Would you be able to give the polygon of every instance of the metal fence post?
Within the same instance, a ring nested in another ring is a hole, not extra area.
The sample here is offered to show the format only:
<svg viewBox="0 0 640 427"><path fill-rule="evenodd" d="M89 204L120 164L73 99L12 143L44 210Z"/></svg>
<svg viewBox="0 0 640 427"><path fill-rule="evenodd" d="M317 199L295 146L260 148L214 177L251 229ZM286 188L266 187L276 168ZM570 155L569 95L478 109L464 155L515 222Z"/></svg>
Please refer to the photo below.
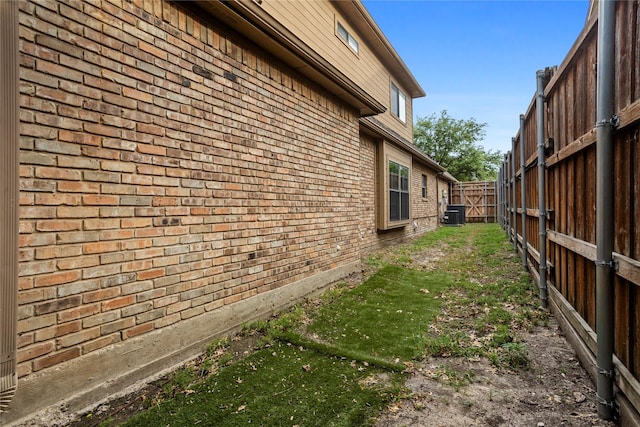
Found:
<svg viewBox="0 0 640 427"><path fill-rule="evenodd" d="M521 217L522 223L522 260L523 268L527 271L527 255L528 251L527 234L526 230L527 226L526 197L526 188L525 175L526 171L525 164L525 138L524 133L525 117L521 113L520 118L520 146L521 178L521 197L522 213Z"/></svg>
<svg viewBox="0 0 640 427"><path fill-rule="evenodd" d="M517 255L518 246L517 219L517 211L516 188L516 177L515 148L515 138L512 138L511 162L511 181L512 203L513 229L514 249Z"/></svg>
<svg viewBox="0 0 640 427"><path fill-rule="evenodd" d="M548 308L547 283L546 239L546 227L545 172L546 165L544 139L545 134L544 117L544 104L545 100L544 91L544 83L545 71L539 70L536 75L537 79L537 90L536 105L537 127L538 170L538 198L539 220L539 253L540 257L539 272L539 287L541 303L542 307Z"/></svg>
<svg viewBox="0 0 640 427"><path fill-rule="evenodd" d="M597 389L598 415L605 420L613 417L615 404L613 387L615 375L613 365L614 339L614 323L613 252L614 220L613 212L614 206L614 162L613 135L616 119L614 115L615 73L615 0L600 0L598 13L597 109L596 120L596 247L596 319L597 349L596 353L597 365Z"/></svg>

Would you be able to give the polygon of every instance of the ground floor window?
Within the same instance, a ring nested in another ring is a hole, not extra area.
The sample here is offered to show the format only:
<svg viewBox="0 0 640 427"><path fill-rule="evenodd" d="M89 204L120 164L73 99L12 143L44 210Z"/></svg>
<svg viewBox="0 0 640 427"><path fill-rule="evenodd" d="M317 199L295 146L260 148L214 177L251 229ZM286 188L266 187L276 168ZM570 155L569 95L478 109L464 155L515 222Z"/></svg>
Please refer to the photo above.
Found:
<svg viewBox="0 0 640 427"><path fill-rule="evenodd" d="M377 184L378 200L377 207L378 229L384 230L402 227L409 223L411 218L411 176L412 158L409 154L387 141L382 140L378 148L378 156Z"/></svg>
<svg viewBox="0 0 640 427"><path fill-rule="evenodd" d="M388 161L389 179L389 217L390 221L409 220L409 205L410 201L409 194L409 168L392 161Z"/></svg>

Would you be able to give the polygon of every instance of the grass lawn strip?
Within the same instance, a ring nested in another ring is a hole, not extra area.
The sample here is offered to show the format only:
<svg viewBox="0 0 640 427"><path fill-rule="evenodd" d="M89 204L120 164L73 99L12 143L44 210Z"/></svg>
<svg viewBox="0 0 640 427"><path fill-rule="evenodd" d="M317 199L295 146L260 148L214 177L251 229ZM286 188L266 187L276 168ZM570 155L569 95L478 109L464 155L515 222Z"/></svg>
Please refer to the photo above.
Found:
<svg viewBox="0 0 640 427"><path fill-rule="evenodd" d="M315 339L329 342L339 347L353 351L398 362L408 362L422 355L425 345L426 333L440 311L441 301L436 295L454 285L452 277L446 273L436 272L425 272L389 265L383 267L364 283L345 294L334 303L321 307L317 314L312 317L313 321L306 329L306 334Z"/></svg>
<svg viewBox="0 0 640 427"><path fill-rule="evenodd" d="M279 342L256 352L236 363L223 369L216 375L190 388L135 418L125 425L132 426L192 426L196 425L235 426L257 425L272 426L348 426L365 425L399 390L404 379L402 375L355 363L349 360L332 357L289 344Z"/></svg>
<svg viewBox="0 0 640 427"><path fill-rule="evenodd" d="M161 399L150 403L151 408L130 420L129 426L184 426L200 425L235 426L251 424L270 426L350 426L371 424L376 414L390 402L402 396L404 375L399 371L426 356L488 357L497 367L516 369L527 367L526 347L518 340L517 329L531 327L546 316L539 310L527 276L509 251L509 245L498 225L469 225L459 228L441 228L407 244L368 258L366 264L374 273L363 283L353 288L339 287L320 298L300 305L271 322L258 322L247 329L247 333L258 331L264 334L263 348L233 363L225 352L225 342L213 343L206 356L196 365L177 371ZM437 375L457 389L474 380L469 374L444 368ZM445 253L434 262L423 254Z"/></svg>

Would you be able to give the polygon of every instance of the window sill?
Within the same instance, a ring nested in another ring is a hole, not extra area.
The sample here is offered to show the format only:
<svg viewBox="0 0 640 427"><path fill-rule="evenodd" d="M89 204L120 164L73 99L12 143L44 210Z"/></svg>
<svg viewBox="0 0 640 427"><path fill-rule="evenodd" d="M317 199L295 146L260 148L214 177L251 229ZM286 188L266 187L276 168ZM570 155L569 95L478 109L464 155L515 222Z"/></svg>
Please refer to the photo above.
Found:
<svg viewBox="0 0 640 427"><path fill-rule="evenodd" d="M403 228L411 223L411 222L410 218L409 220L398 221L390 222L387 223L385 228L379 228L380 231L383 231L396 229Z"/></svg>

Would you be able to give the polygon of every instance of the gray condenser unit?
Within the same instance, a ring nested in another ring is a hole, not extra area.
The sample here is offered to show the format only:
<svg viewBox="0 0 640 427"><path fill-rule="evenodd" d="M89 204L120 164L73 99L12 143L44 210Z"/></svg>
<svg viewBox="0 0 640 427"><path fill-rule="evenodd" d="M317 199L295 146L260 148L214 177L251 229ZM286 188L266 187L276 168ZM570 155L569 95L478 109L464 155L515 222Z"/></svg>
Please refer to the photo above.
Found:
<svg viewBox="0 0 640 427"><path fill-rule="evenodd" d="M444 223L448 225L462 225L466 223L465 209L465 205L448 205L444 218Z"/></svg>

